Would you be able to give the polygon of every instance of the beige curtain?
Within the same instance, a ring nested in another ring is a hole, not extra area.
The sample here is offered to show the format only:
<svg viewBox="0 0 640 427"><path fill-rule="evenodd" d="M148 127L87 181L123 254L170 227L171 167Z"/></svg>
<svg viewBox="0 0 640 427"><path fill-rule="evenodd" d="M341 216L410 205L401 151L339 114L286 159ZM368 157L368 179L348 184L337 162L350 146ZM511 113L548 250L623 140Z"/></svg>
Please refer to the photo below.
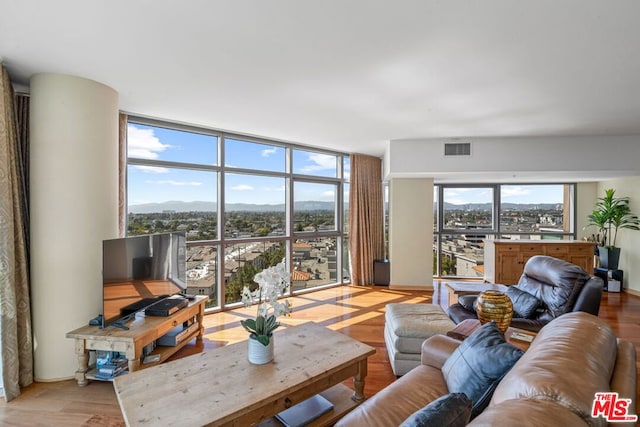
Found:
<svg viewBox="0 0 640 427"><path fill-rule="evenodd" d="M384 257L383 218L383 199L382 182L381 159L369 156L355 154L350 157L351 170L350 175L349 218L350 238L349 244L351 263L351 280L353 285L373 285L373 260Z"/></svg>
<svg viewBox="0 0 640 427"><path fill-rule="evenodd" d="M119 236L123 238L126 234L126 218L127 214L126 193L126 163L127 155L126 151L127 125L128 116L126 114L120 113L119 118L119 173L118 218Z"/></svg>
<svg viewBox="0 0 640 427"><path fill-rule="evenodd" d="M9 401L20 394L20 388L33 383L33 347L30 306L28 267L28 168L28 97L18 97L17 107L14 111L14 95L8 73L3 66L0 87L0 337L1 343L2 385L6 400Z"/></svg>

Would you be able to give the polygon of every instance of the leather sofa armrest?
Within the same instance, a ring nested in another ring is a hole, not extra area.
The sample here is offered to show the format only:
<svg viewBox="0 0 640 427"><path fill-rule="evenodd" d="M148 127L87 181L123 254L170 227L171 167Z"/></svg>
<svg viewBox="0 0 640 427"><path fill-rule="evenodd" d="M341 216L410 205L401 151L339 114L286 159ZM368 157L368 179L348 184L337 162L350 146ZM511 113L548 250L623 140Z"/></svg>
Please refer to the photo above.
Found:
<svg viewBox="0 0 640 427"><path fill-rule="evenodd" d="M631 407L633 412L637 414L636 405L637 370L636 365L636 353L634 345L630 342L618 339L617 351L615 367L611 378L610 385L611 391L617 392L621 398L633 399Z"/></svg>
<svg viewBox="0 0 640 427"><path fill-rule="evenodd" d="M571 310L572 311L583 311L597 316L599 312L600 303L604 285L604 283L602 279L593 275L584 285L576 300Z"/></svg>
<svg viewBox="0 0 640 427"><path fill-rule="evenodd" d="M477 319L477 316L475 312L468 310L458 303L455 303L447 308L447 315L457 324L458 324L465 320L470 319Z"/></svg>
<svg viewBox="0 0 640 427"><path fill-rule="evenodd" d="M421 352L421 364L433 367L440 370L448 358L461 343L461 341L455 339L444 335L434 335L423 341Z"/></svg>

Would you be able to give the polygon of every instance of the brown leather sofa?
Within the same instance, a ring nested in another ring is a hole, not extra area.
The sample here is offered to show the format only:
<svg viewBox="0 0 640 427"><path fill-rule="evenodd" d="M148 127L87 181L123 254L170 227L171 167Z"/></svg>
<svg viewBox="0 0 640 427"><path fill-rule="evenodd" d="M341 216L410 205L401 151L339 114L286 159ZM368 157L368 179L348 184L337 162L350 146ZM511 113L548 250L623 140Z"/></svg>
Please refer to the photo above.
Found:
<svg viewBox="0 0 640 427"><path fill-rule="evenodd" d="M530 347L498 384L488 406L468 425L477 426L598 426L607 424L603 417L591 418L591 411L596 392L616 391L621 398L632 399L631 410L635 414L636 382L636 353L632 343L617 339L612 330L602 319L583 312L574 312L559 317L542 328ZM422 364L388 386L341 419L336 425L341 427L350 426L385 427L398 426L411 415L439 397L449 393L441 369L448 357L461 342L443 335L436 335L424 341L422 349Z"/></svg>
<svg viewBox="0 0 640 427"><path fill-rule="evenodd" d="M576 265L553 257L537 255L531 258L526 263L521 277L516 287L536 297L541 304L530 317L526 318L513 317L511 326L532 331L537 331L554 318L566 313L578 311L586 312L597 316L599 311L601 297L604 285L602 279L591 275ZM459 303L451 305L448 309L447 314L457 324L466 319L477 318L476 312L468 307L473 307L475 297L470 296L464 305Z"/></svg>

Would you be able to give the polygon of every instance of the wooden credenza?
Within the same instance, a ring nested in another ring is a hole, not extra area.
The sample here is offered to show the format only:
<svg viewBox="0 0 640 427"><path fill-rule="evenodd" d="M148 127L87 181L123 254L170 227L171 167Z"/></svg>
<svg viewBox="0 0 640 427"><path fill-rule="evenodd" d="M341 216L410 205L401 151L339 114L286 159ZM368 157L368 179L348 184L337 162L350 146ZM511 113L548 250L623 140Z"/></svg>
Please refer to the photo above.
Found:
<svg viewBox="0 0 640 427"><path fill-rule="evenodd" d="M524 240L484 240L484 278L485 282L510 285L517 284L523 271L524 266L528 259L536 255L547 255L567 261L580 267L592 275L594 266L594 253L595 243L575 240L550 240L546 241Z"/></svg>
<svg viewBox="0 0 640 427"><path fill-rule="evenodd" d="M95 376L97 372L94 368L89 366L89 352L99 350L123 352L128 360L128 366L129 372L156 365L163 362L194 338L201 340L204 332L203 318L207 296L196 296L195 300L189 302L188 306L167 317L138 316L128 324L129 330L123 330L112 326L102 329L97 326L84 326L66 334L67 338L75 339L75 350L79 365L75 375L78 385L83 386L87 385L89 379L100 379ZM158 346L151 354L159 355L159 361L142 365L140 364L144 347L166 334L175 327L185 322L195 322L198 326L176 346Z"/></svg>

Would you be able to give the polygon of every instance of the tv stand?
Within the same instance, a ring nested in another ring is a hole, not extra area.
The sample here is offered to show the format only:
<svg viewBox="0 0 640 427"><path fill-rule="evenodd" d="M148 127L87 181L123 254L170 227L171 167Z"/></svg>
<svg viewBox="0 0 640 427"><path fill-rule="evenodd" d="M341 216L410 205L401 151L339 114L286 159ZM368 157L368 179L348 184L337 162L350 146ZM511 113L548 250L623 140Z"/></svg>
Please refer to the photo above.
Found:
<svg viewBox="0 0 640 427"><path fill-rule="evenodd" d="M204 332L203 320L205 304L208 299L208 296L198 296L185 307L167 317L146 316L140 315L134 318L128 326L121 325L128 329L119 329L113 324L103 329L98 326L84 326L66 334L67 338L75 339L75 351L78 361L78 369L74 375L79 386L86 386L90 379L102 380L94 375L98 372L89 366L89 352L99 350L123 352L128 360L128 368L129 372L156 365L163 362L194 338L201 340ZM160 356L156 362L141 364L143 348L167 333L176 326L192 320L200 326L175 346L157 346L151 354Z"/></svg>

